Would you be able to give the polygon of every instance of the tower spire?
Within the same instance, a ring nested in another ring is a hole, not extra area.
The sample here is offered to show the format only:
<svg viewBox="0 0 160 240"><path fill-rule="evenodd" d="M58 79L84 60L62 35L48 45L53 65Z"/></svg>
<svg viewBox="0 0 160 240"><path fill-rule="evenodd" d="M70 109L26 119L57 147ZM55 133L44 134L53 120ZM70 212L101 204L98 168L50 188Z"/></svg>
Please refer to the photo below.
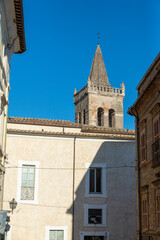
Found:
<svg viewBox="0 0 160 240"><path fill-rule="evenodd" d="M105 66L103 59L101 50L99 45L98 43L97 47L92 64L90 72L89 78L92 84L97 85L97 84L103 86L109 85L109 82Z"/></svg>

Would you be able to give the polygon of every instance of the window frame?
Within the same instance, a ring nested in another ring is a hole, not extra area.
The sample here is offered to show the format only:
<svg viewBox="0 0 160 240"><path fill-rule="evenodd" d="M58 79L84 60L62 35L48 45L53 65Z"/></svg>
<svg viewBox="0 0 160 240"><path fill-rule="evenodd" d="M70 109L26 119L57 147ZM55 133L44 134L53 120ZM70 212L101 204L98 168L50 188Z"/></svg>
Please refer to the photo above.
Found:
<svg viewBox="0 0 160 240"><path fill-rule="evenodd" d="M107 163L95 163L89 164L91 163L85 163L86 168L87 170L85 178L85 197L101 197L105 198L107 197L106 184L106 180L107 178L106 173L107 167ZM101 168L101 193L96 193L90 192L90 168Z"/></svg>
<svg viewBox="0 0 160 240"><path fill-rule="evenodd" d="M47 225L46 227L45 225L45 240L49 240L49 231L52 230L58 231L59 230L64 231L64 239L62 240L67 240L67 235L68 227L66 226L51 226Z"/></svg>
<svg viewBox="0 0 160 240"><path fill-rule="evenodd" d="M106 220L107 210L107 206L106 204L100 205L94 205L84 204L84 226L99 227L106 227L107 225ZM95 224L89 223L89 217L88 212L89 214L89 209L102 209L102 223Z"/></svg>
<svg viewBox="0 0 160 240"><path fill-rule="evenodd" d="M140 156L141 154L140 159L140 163L142 163L146 161L146 133L144 129L140 134Z"/></svg>
<svg viewBox="0 0 160 240"><path fill-rule="evenodd" d="M100 236L98 235L104 236L104 239L109 240L109 232L105 231L101 232L97 231L99 232L93 231L88 232L84 231L80 231L80 240L84 240L84 237L87 236Z"/></svg>
<svg viewBox="0 0 160 240"><path fill-rule="evenodd" d="M18 203L31 204L38 204L38 186L39 170L39 166L41 164L37 161L21 161L21 159L18 163L18 174L17 195L17 201ZM35 166L35 174L34 191L34 199L32 200L21 200L21 194L22 178L22 169L23 165L31 166Z"/></svg>
<svg viewBox="0 0 160 240"><path fill-rule="evenodd" d="M149 203L148 196L148 192L146 192L142 194L141 197L141 210L142 208L141 216L142 226L142 230L143 232L148 231L149 223L148 216L149 218L149 211L148 213L149 209ZM146 211L144 212L143 213L144 208L144 202L146 202L146 206L145 207L146 207ZM146 218L146 222L147 220L145 227L144 224L144 218Z"/></svg>
<svg viewBox="0 0 160 240"><path fill-rule="evenodd" d="M89 170L89 194L101 194L102 192L102 168L96 168L90 167ZM98 170L100 170L100 187L97 186L98 178ZM92 177L93 179L93 191L91 191L91 170L93 173ZM98 188L100 188L100 191L98 191Z"/></svg>

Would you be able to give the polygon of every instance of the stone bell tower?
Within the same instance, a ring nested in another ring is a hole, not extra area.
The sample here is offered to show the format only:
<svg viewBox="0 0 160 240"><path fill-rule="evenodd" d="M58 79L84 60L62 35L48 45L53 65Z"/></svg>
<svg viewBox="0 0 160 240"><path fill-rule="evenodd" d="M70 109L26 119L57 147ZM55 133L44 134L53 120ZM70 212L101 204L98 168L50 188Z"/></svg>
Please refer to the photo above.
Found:
<svg viewBox="0 0 160 240"><path fill-rule="evenodd" d="M115 88L110 85L105 66L103 59L101 49L98 43L97 47L92 64L90 72L87 83L87 85L77 92L75 88L74 94L75 114L75 122L77 123L90 125L95 126L102 126L108 128L113 127L111 128L122 129L123 127L123 99L125 95L125 88L124 83L121 84L121 88Z"/></svg>

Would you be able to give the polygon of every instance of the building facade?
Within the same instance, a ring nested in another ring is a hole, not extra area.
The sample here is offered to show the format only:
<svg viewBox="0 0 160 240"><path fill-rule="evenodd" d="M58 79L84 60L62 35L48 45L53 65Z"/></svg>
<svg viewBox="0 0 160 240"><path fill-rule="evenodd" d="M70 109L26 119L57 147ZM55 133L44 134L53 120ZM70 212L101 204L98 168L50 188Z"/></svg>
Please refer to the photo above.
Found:
<svg viewBox="0 0 160 240"><path fill-rule="evenodd" d="M12 228L8 235L7 240L33 240L37 239L42 240L89 240L93 239L106 240L131 240L136 239L136 193L135 170L134 162L135 158L135 140L134 131L130 130L117 130L80 125L69 122L63 121L32 119L8 118L8 125L7 145L8 161L6 168L5 190L4 197L4 206L7 207L12 195L19 204L11 217L11 223Z"/></svg>
<svg viewBox="0 0 160 240"><path fill-rule="evenodd" d="M137 203L138 209L137 213L138 227L138 239L147 240L151 239L154 240L160 240L160 139L159 141L160 133L160 53L158 55L152 64L147 71L137 87L138 93L138 97L134 104L128 111L128 113L136 117L136 131L137 139L136 143L137 161Z"/></svg>
<svg viewBox="0 0 160 240"><path fill-rule="evenodd" d="M3 185L5 169L6 149L6 126L7 122L8 102L8 95L10 87L9 81L10 79L10 70L11 56L15 53L23 53L26 49L25 45L24 30L23 19L23 15L22 0L1 0L0 3L0 207L2 210L3 189Z"/></svg>

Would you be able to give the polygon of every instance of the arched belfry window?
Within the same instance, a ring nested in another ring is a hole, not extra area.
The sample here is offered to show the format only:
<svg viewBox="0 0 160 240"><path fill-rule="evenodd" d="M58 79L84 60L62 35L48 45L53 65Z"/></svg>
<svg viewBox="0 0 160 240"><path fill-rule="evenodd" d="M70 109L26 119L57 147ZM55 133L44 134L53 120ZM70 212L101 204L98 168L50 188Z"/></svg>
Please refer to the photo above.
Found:
<svg viewBox="0 0 160 240"><path fill-rule="evenodd" d="M83 123L82 122L82 119L81 112L79 112L79 124Z"/></svg>
<svg viewBox="0 0 160 240"><path fill-rule="evenodd" d="M109 112L109 127L114 127L115 123L115 111L112 109L110 109Z"/></svg>
<svg viewBox="0 0 160 240"><path fill-rule="evenodd" d="M84 109L83 112L83 124L86 124L86 113Z"/></svg>
<svg viewBox="0 0 160 240"><path fill-rule="evenodd" d="M104 109L102 108L98 108L97 113L97 122L98 126L104 126Z"/></svg>

